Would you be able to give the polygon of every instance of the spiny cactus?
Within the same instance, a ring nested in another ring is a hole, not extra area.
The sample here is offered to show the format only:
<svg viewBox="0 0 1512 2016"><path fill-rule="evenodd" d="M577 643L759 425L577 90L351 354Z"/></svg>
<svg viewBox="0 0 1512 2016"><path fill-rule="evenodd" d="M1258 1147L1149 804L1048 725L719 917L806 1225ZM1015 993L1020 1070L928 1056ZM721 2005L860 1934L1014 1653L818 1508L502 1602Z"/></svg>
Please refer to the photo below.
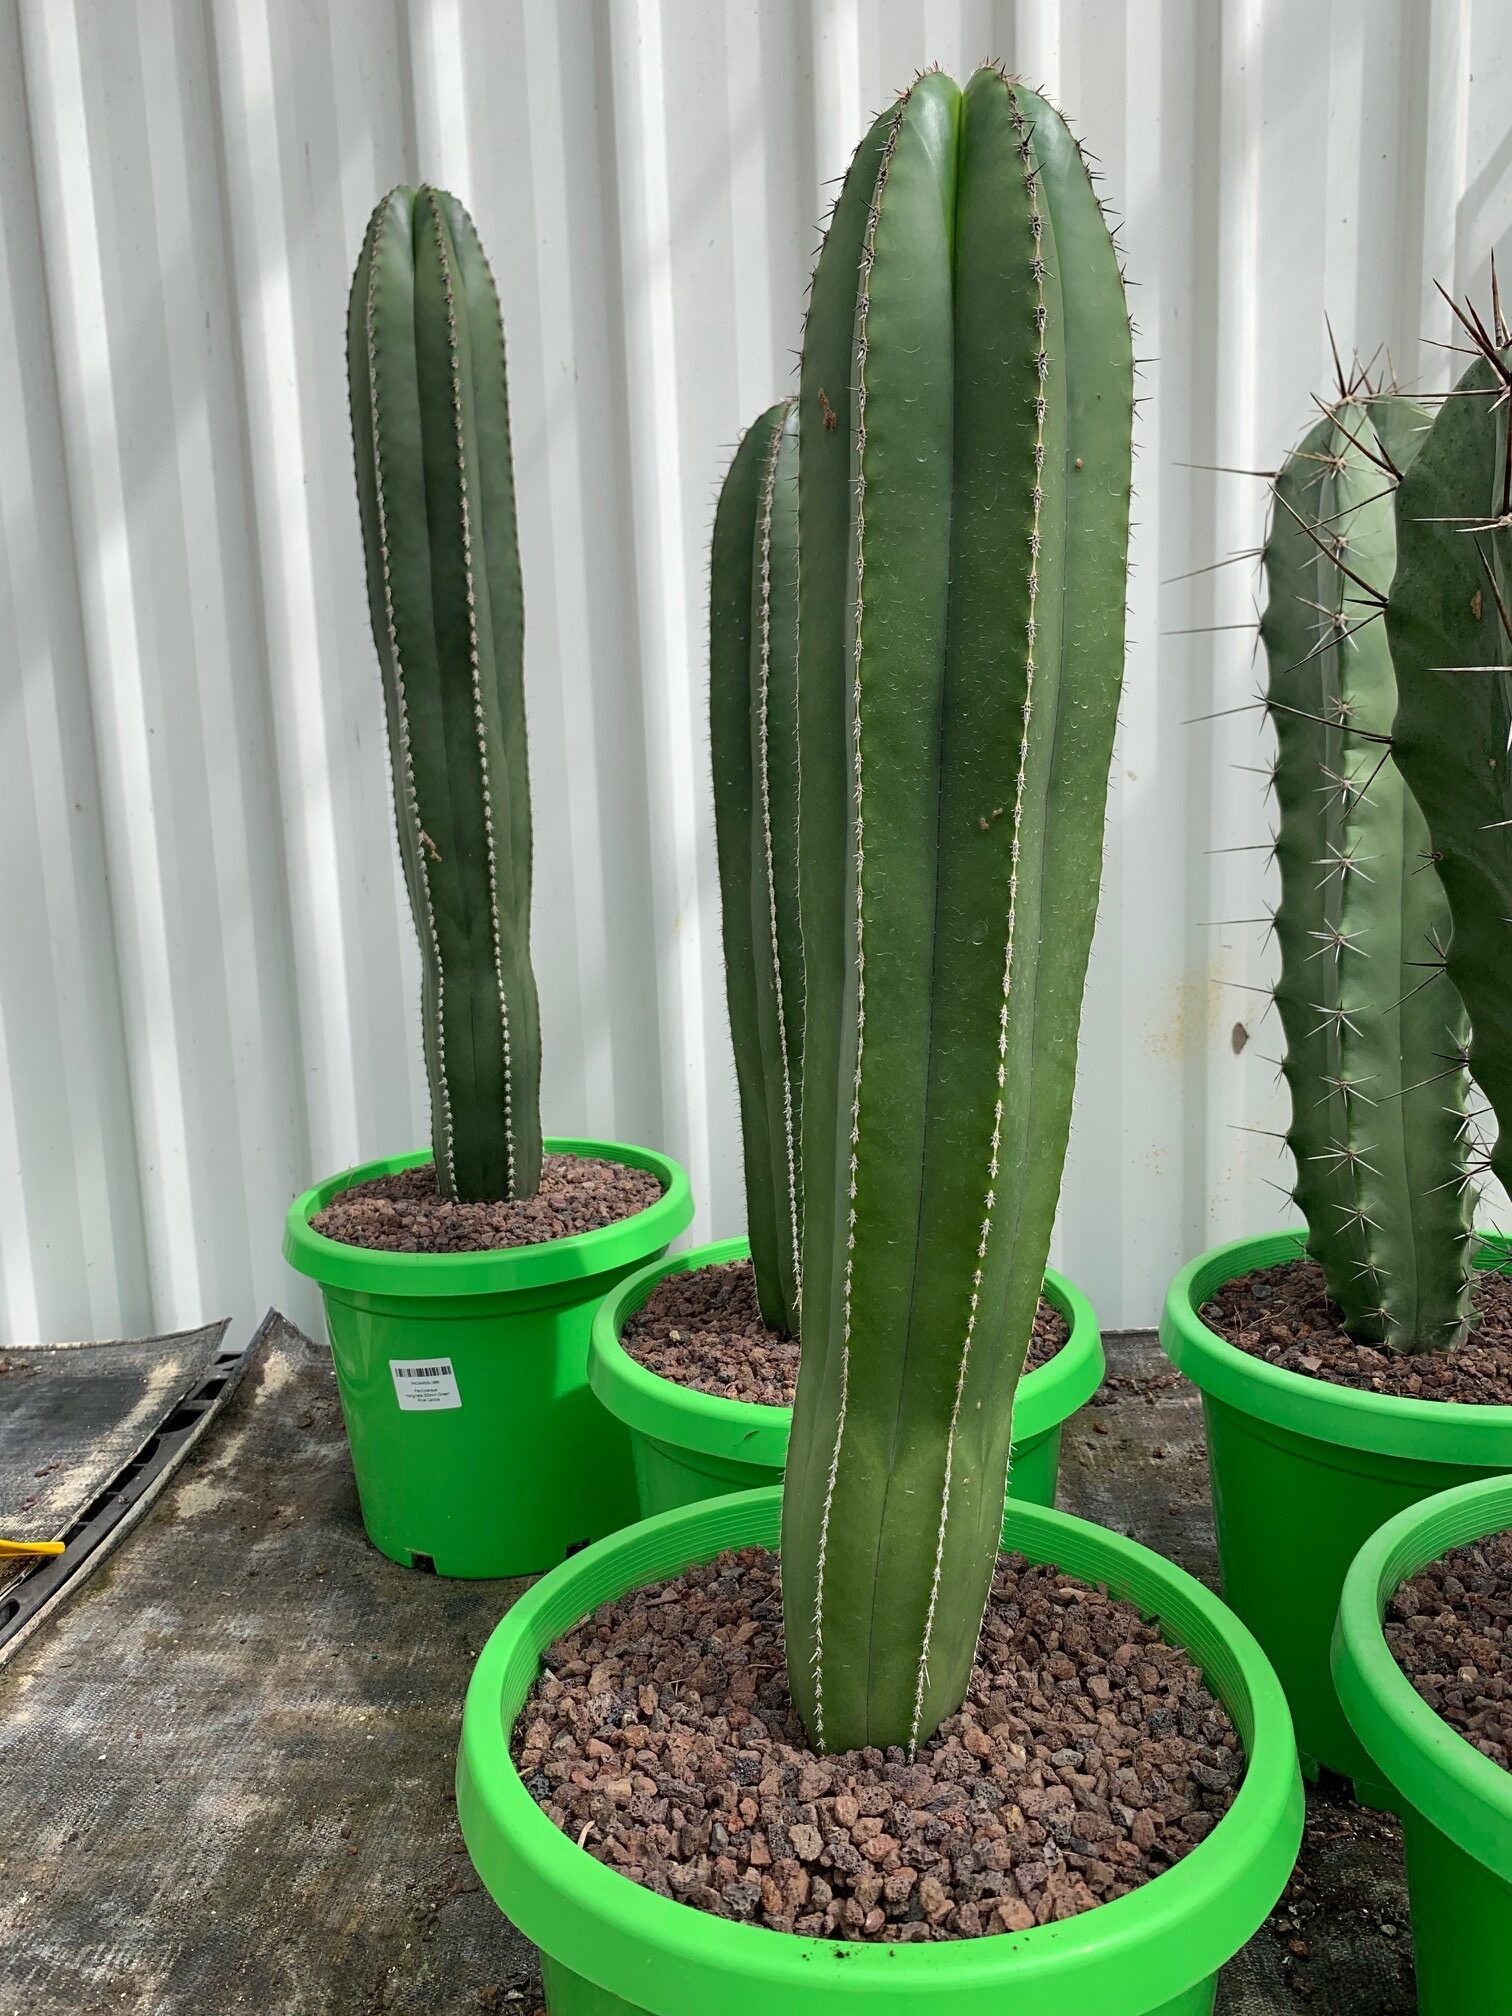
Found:
<svg viewBox="0 0 1512 2016"><path fill-rule="evenodd" d="M447 1197L487 1200L530 1197L538 1187L541 1155L539 1017L529 950L531 830L522 665L523 603L517 544L502 320L493 278L468 211L444 190L392 190L373 212L352 284L348 317L349 392L371 618L382 673L400 850L421 953L423 1033L438 1186Z"/></svg>
<svg viewBox="0 0 1512 2016"><path fill-rule="evenodd" d="M1068 1133L1083 982L1097 900L1108 772L1121 682L1132 419L1132 346L1118 261L1078 146L1053 107L996 69L982 69L964 90L932 72L874 124L846 175L814 277L799 378L800 911L806 980L803 1110L802 1359L783 1504L783 1585L790 1684L812 1740L823 1750L921 1741L964 1698L999 1542L1013 1405L1047 1255Z"/></svg>
<svg viewBox="0 0 1512 2016"><path fill-rule="evenodd" d="M802 1196L800 1140L804 973L798 914L797 423L793 401L772 406L746 433L723 485L711 547L710 724L727 995L742 1119L749 1239L763 1321L791 1335L797 1335Z"/></svg>
<svg viewBox="0 0 1512 2016"><path fill-rule="evenodd" d="M1491 325L1472 309L1454 309L1477 356L1444 402L1396 493L1398 563L1385 615L1400 691L1392 747L1427 821L1454 927L1448 949L1448 974L1463 999L1472 1030L1470 1067L1499 1128L1489 1165L1504 1187L1512 1188L1512 751L1512 440L1507 426L1512 390L1512 346L1493 278Z"/></svg>
<svg viewBox="0 0 1512 2016"><path fill-rule="evenodd" d="M1468 1312L1471 1228L1465 1173L1466 1077L1452 1067L1467 1041L1463 1011L1442 963L1451 928L1424 821L1388 747L1397 685L1382 613L1396 558L1392 489L1422 441L1427 415L1407 398L1377 392L1357 371L1280 470L1263 558L1269 596L1260 631L1269 662L1267 707L1278 741L1273 783L1280 816L1275 848L1282 888L1273 923L1282 958L1276 998L1285 1035L1296 1199L1308 1223L1308 1246L1353 1337L1399 1350L1448 1349L1464 1335Z"/></svg>

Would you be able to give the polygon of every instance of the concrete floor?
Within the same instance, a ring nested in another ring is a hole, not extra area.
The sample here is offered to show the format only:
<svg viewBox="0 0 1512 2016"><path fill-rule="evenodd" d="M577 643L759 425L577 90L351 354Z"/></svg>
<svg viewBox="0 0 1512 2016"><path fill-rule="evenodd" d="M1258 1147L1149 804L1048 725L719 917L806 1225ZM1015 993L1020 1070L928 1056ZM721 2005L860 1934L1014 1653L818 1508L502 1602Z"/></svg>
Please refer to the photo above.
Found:
<svg viewBox="0 0 1512 2016"><path fill-rule="evenodd" d="M0 2016L485 2016L540 2007L532 1954L478 1886L459 1837L450 1790L459 1713L471 1661L521 1583L452 1583L402 1570L375 1554L363 1538L327 1354L285 1324L272 1328L238 1391L189 1463L117 1555L0 1671ZM1314 1793L1299 1870L1275 1915L1224 1974L1221 2016L1408 2016L1415 2008L1399 1839L1393 1823L1357 1810L1337 1787ZM1197 1396L1167 1372L1148 1335L1109 1339L1110 1381L1066 1433L1061 1503L1138 1536L1211 1581L1214 1565Z"/></svg>

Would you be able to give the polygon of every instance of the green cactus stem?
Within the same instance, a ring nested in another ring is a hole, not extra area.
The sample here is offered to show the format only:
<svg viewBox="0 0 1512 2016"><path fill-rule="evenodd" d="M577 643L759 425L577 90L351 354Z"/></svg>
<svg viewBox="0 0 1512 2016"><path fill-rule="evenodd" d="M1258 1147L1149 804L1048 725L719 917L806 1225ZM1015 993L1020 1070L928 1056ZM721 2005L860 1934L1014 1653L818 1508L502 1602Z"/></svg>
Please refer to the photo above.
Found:
<svg viewBox="0 0 1512 2016"><path fill-rule="evenodd" d="M1285 1036L1296 1197L1308 1224L1308 1245L1351 1337L1397 1350L1449 1349L1463 1337L1468 1320L1472 1231L1466 1182L1466 1078L1453 1064L1467 1042L1463 1009L1443 966L1451 926L1423 818L1388 747L1398 690L1382 608L1396 562L1393 491L1397 474L1410 468L1428 421L1423 409L1398 395L1378 393L1357 375L1289 457L1278 477L1263 558L1269 596L1260 631L1269 663L1267 706L1278 744L1274 777L1281 898L1273 920L1282 960L1276 999Z"/></svg>
<svg viewBox="0 0 1512 2016"><path fill-rule="evenodd" d="M1489 1167L1505 1187L1512 1188L1512 446L1507 425L1512 386L1512 348L1494 285L1490 326L1472 309L1455 311L1477 356L1440 408L1396 494L1397 567L1385 617L1399 683L1393 750L1426 819L1453 923L1447 958L1449 976L1463 1000L1471 1025L1470 1069L1498 1124Z"/></svg>
<svg viewBox="0 0 1512 2016"><path fill-rule="evenodd" d="M470 216L446 191L402 188L390 191L373 212L352 284L348 317L349 391L371 620L382 672L399 844L421 954L423 1039L438 1186L446 1197L481 1200L528 1198L538 1187L541 1160L539 1015L529 949L531 827L522 664L523 601L517 544L503 330L495 284Z"/></svg>
<svg viewBox="0 0 1512 2016"><path fill-rule="evenodd" d="M773 1328L797 1335L802 1201L800 1147L804 974L798 910L797 425L794 401L774 405L747 431L725 480L715 521L712 551L710 622L710 731L727 994L742 1120L749 1239L763 1321Z"/></svg>
<svg viewBox="0 0 1512 2016"><path fill-rule="evenodd" d="M975 1652L1002 1524L1013 1403L1047 1256L1068 1131L1084 975L1096 909L1108 774L1122 672L1132 406L1131 339L1118 261L1077 144L1052 106L994 68L980 70L964 90L931 72L871 128L846 177L817 267L804 339L799 412L801 926L806 971L802 1359L783 1503L783 1585L790 1684L819 1749L917 1743L962 1702Z"/></svg>

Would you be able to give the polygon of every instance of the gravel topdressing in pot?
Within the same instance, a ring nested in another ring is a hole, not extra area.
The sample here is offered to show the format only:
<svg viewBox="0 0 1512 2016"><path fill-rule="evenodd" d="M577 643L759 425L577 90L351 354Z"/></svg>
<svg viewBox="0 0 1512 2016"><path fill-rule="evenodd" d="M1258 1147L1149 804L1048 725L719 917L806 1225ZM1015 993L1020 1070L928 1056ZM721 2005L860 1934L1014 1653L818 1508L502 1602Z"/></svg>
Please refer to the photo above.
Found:
<svg viewBox="0 0 1512 2016"><path fill-rule="evenodd" d="M665 1277L626 1322L620 1340L628 1354L646 1369L689 1390L762 1405L792 1407L800 1358L797 1341L762 1323L751 1261L745 1259L712 1264ZM1047 1363L1067 1340L1070 1327L1063 1315L1042 1296L1024 1369L1028 1373Z"/></svg>
<svg viewBox="0 0 1512 2016"><path fill-rule="evenodd" d="M1476 1327L1450 1352L1397 1352L1359 1342L1344 1331L1340 1314L1327 1297L1322 1267L1309 1260L1297 1260L1251 1270L1221 1284L1200 1311L1202 1322L1237 1348L1285 1370L1331 1384L1395 1397L1442 1401L1451 1404L1512 1404L1512 1278L1487 1269L1476 1276L1472 1291Z"/></svg>
<svg viewBox="0 0 1512 2016"><path fill-rule="evenodd" d="M1382 1628L1392 1654L1423 1700L1481 1754L1506 1769L1512 1769L1512 1529L1457 1548L1417 1572L1397 1589L1387 1606Z"/></svg>
<svg viewBox="0 0 1512 2016"><path fill-rule="evenodd" d="M663 1195L662 1186L652 1171L602 1157L550 1152L544 1157L539 1192L518 1201L470 1201L444 1198L438 1193L434 1165L427 1163L356 1183L338 1194L310 1219L311 1228L324 1237L368 1250L436 1254L485 1252L538 1244L603 1229L647 1209Z"/></svg>
<svg viewBox="0 0 1512 2016"><path fill-rule="evenodd" d="M545 1651L542 1672L516 1723L511 1752L528 1790L558 1827L594 1857L648 1888L715 1915L805 1935L890 1941L938 1940L1017 1930L1073 1916L1131 1890L1180 1860L1228 1810L1244 1769L1235 1729L1187 1654L1167 1644L1131 1603L1015 1554L1000 1557L968 1701L910 1760L901 1749L819 1757L808 1746L787 1692L777 1556L749 1546L608 1603Z"/></svg>

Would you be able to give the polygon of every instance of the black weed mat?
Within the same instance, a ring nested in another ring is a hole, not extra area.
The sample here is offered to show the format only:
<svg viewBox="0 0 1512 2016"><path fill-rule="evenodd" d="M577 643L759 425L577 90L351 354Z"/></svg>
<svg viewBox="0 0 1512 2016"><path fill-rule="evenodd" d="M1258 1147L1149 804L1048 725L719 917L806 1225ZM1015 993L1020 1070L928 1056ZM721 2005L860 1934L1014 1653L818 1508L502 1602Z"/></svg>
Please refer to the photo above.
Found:
<svg viewBox="0 0 1512 2016"><path fill-rule="evenodd" d="M228 1342L226 1320L189 1331L150 1338L10 1347L0 1357L0 1524L10 1538L61 1543L59 1555L0 1558L0 1667L75 1594L135 1527L231 1398L269 1323L280 1321L271 1311L252 1339Z"/></svg>
<svg viewBox="0 0 1512 2016"><path fill-rule="evenodd" d="M458 1835L451 1786L461 1702L473 1659L520 1584L450 1582L399 1568L369 1549L362 1534L328 1357L288 1326L274 1327L218 1423L119 1554L0 1673L0 2012L71 2016L536 2016L540 1999L531 1954L478 1885ZM1415 2009L1398 1830L1328 1787L1311 1796L1308 1835L1296 1877L1271 1920L1224 1974L1219 2016L1408 2016ZM1110 1383L1066 1431L1062 1504L1133 1533L1212 1580L1199 1405L1143 1335L1109 1340Z"/></svg>

